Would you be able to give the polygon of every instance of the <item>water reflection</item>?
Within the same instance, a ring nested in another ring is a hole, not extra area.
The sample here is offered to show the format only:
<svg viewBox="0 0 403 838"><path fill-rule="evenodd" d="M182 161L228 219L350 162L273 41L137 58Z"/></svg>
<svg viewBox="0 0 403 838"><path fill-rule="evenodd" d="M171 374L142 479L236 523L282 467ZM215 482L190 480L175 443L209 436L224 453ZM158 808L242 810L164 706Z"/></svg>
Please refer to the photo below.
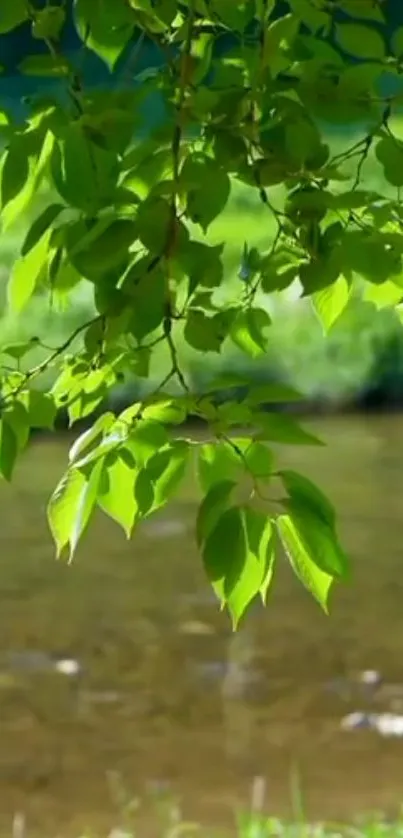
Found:
<svg viewBox="0 0 403 838"><path fill-rule="evenodd" d="M61 824L74 830L119 825L118 808L108 780L112 771L134 796L158 785L183 795L191 817L224 822L247 795L254 776L265 778L270 802L277 813L290 811L290 767L298 765L309 815L347 816L357 810L392 807L401 802L403 740L396 733L403 710L403 580L402 576L403 432L400 416L385 420L339 419L319 423L319 429L332 443L322 451L287 451L287 465L304 470L328 490L341 513L345 540L355 558L352 584L335 592L331 619L325 618L282 563L267 611L254 607L239 633L234 635L206 585L191 531L197 500L195 487L187 487L185 499L140 530L129 545L113 524L99 516L72 568L56 562L43 516L47 496L65 463L65 442L36 443L28 453L12 489L1 487L2 511L0 585L2 604L0 615L0 828L8 829L13 815L23 811L32 827L53 835Z"/></svg>

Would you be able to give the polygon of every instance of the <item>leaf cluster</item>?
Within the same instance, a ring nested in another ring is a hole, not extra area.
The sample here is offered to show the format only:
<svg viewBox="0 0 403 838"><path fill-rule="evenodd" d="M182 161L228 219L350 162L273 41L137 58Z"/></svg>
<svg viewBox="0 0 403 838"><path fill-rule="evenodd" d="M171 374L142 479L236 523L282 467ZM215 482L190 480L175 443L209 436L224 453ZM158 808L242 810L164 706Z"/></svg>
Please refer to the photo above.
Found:
<svg viewBox="0 0 403 838"><path fill-rule="evenodd" d="M402 227L403 143L394 128L402 99L403 28L388 36L380 0L156 0L73 0L74 23L84 51L94 51L118 81L103 90L86 90L80 77L80 57L67 56L62 49L67 4L53 0L45 5L17 0L0 8L0 33L5 34L25 22L47 51L23 58L21 73L59 78L67 96L34 98L26 122L17 124L5 112L0 119L5 146L1 161L1 224L4 232L26 215L39 190L45 189L50 199L28 226L8 284L8 305L18 314L40 293L54 306L64 303L82 281L93 290L94 318L77 329L62 346L49 348L40 337L23 346L3 347L1 377L0 470L7 480L33 426L52 427L59 408L67 410L71 424L94 415L112 388L134 374L147 381L159 345L166 346L170 368L147 397L118 416L103 413L72 447L68 468L50 500L48 517L59 554L66 548L72 557L97 505L130 534L137 523L167 504L193 464L199 476L202 498L197 520L197 537L208 577L235 624L256 595L265 601L280 544L301 581L325 608L331 580L346 576L346 559L337 539L334 511L322 493L303 476L277 467L275 445L318 444L296 420L266 408L299 396L279 387L255 388L241 400L218 405L213 395L221 380L203 397L191 391L180 357L183 343L197 353L217 353L230 343L252 358L263 357L269 344L271 323L266 298L298 282L327 331L336 323L352 296L362 296L379 307L402 303ZM236 182L254 191L267 216L267 246L260 251L240 241L238 286L229 294L223 259L224 245L212 245L208 230L227 209ZM171 425L182 426L191 414L207 423L214 442L198 443L167 431ZM143 123L143 104L152 94L164 101L164 123L149 131ZM141 75L136 68L145 40L154 43L162 55L161 68ZM369 188L366 175L367 162L378 165L380 189ZM50 393L40 392L41 376L52 368L58 374ZM332 151L331 130L343 126L345 140L342 150ZM41 362L31 365L32 350L41 350Z"/></svg>

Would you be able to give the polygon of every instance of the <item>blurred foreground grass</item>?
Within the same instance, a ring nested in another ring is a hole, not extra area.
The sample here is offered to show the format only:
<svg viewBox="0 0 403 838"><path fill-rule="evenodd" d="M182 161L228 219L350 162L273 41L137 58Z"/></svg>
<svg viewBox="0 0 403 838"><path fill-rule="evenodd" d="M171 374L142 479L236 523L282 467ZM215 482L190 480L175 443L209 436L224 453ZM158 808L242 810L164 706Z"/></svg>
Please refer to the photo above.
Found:
<svg viewBox="0 0 403 838"><path fill-rule="evenodd" d="M229 370L247 374L252 379L284 381L299 389L312 401L339 404L355 404L367 391L378 390L391 402L403 401L403 328L394 313L388 310L376 311L372 304L353 301L327 337L309 303L298 298L298 288L274 294L262 301L272 315L271 339L267 356L252 362L234 348L227 347L220 356L213 354L200 356L178 339L182 367L196 388L205 387L216 373ZM92 285L84 281L63 310L54 310L42 296L36 296L26 310L17 316L8 310L6 299L6 282L22 238L30 219L26 216L15 228L0 235L0 346L37 336L56 346L93 314ZM275 230L273 218L259 200L256 190L236 185L226 211L210 228L209 237L213 243L225 243L224 258L227 281L226 290L228 297L239 295L240 286L237 280L244 244L268 250ZM385 186L376 160L373 153L366 162L363 172L363 185L383 191ZM152 381L159 382L169 362L163 345L156 354L151 373ZM331 139L332 152L336 152L355 140L335 135ZM145 384L129 382L126 395L135 395ZM270 198L275 203L282 200L273 189ZM34 207L29 216L36 214ZM42 195L38 201L47 200Z"/></svg>

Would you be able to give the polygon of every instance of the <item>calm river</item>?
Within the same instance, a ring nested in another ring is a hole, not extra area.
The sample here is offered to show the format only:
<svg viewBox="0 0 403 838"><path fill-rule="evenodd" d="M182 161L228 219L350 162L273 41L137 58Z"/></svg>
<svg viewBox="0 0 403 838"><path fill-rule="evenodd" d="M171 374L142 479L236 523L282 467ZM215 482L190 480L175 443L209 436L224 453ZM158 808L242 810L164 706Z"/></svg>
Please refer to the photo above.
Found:
<svg viewBox="0 0 403 838"><path fill-rule="evenodd" d="M56 562L45 522L45 503L65 464L67 441L36 441L25 456L12 487L0 486L0 829L8 831L14 813L23 812L32 831L52 836L129 825L131 799L145 799L145 816L153 818L155 795L180 796L185 817L227 825L235 808L247 802L254 776L265 777L268 808L275 814L290 814L297 776L308 817L342 817L377 808L391 812L403 801L403 736L384 736L370 728L343 729L342 719L354 712L403 714L403 415L384 419L354 418L328 419L313 423L331 447L287 451L287 462L321 482L340 511L344 540L352 555L354 572L351 583L335 592L330 619L325 617L284 567L280 567L268 609L254 608L237 635L231 635L228 618L219 612L204 578L191 530L197 501L196 490L140 530L129 544L118 528L100 515L71 567ZM371 670L382 676L381 686L370 686Z"/></svg>

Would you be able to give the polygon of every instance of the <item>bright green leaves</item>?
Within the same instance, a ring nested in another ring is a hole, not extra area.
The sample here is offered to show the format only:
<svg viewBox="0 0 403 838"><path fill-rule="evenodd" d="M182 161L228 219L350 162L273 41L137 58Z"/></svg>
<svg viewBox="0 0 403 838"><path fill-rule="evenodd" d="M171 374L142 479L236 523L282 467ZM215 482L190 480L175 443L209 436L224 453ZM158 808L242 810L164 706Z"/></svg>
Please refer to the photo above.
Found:
<svg viewBox="0 0 403 838"><path fill-rule="evenodd" d="M350 288L344 276L340 276L333 284L313 294L312 299L313 307L317 314L325 332L328 332L335 323L343 312L347 305L350 297Z"/></svg>
<svg viewBox="0 0 403 838"><path fill-rule="evenodd" d="M306 544L298 526L294 519L291 516L283 515L277 519L277 529L288 558L293 569L304 585L317 600L324 610L327 612L328 608L328 597L332 581L332 576L319 568L313 559L309 548Z"/></svg>
<svg viewBox="0 0 403 838"><path fill-rule="evenodd" d="M97 502L101 508L105 512L120 525L129 539L134 526L137 510L137 505L134 490L136 475L133 446L127 445L110 452L106 456L99 487Z"/></svg>
<svg viewBox="0 0 403 838"><path fill-rule="evenodd" d="M79 540L86 529L95 505L101 473L101 464L98 460L87 473L76 468L69 469L57 486L50 500L48 507L48 521L56 546L58 559L64 551L68 547L70 562L73 557Z"/></svg>
<svg viewBox="0 0 403 838"><path fill-rule="evenodd" d="M265 601L273 570L274 558L271 521L261 513L247 507L230 507L224 511L215 526L211 527L211 519L204 513L199 515L199 530L202 547L204 568L222 605L228 608L235 628L247 607L259 593Z"/></svg>
<svg viewBox="0 0 403 838"><path fill-rule="evenodd" d="M21 256L24 257L34 248L53 224L64 209L64 205L55 203L47 206L32 223L26 235L21 248Z"/></svg>
<svg viewBox="0 0 403 838"><path fill-rule="evenodd" d="M72 557L94 509L97 505L119 525L129 539L135 525L165 505L177 490L185 476L190 450L187 440L176 440L169 442L161 425L154 421L125 418L124 412L114 423L113 418L100 417L90 432L86 431L73 447L70 456L70 466L51 498L48 509L48 518L59 556L67 546Z"/></svg>
<svg viewBox="0 0 403 838"><path fill-rule="evenodd" d="M80 36L87 46L91 49L107 64L108 68L112 70L132 36L136 20L125 0L113 0L113 8L108 0L75 0L74 7L76 27Z"/></svg>
<svg viewBox="0 0 403 838"><path fill-rule="evenodd" d="M231 481L237 477L240 469L240 461L231 445L226 442L220 443L206 443L201 446L198 455L198 476L203 492L208 493L214 485L223 481Z"/></svg>
<svg viewBox="0 0 403 838"><path fill-rule="evenodd" d="M221 440L217 443L205 443L200 446L197 460L198 476L204 496L199 508L196 531L198 544L202 549L204 565L208 576L221 603L230 611L235 626L250 603L259 593L264 602L273 576L275 553L278 534L294 571L304 584L326 610L328 592L334 579L345 579L348 569L347 560L337 538L335 512L327 498L315 484L299 473L289 470L276 471L273 454L263 443L249 438ZM286 491L286 497L278 498L278 480ZM277 514L278 503L285 509L286 514ZM248 502L236 502L238 497L245 498L250 492ZM287 435L286 427L278 436ZM297 431L295 440L301 440ZM279 427L283 417L279 417Z"/></svg>
<svg viewBox="0 0 403 838"><path fill-rule="evenodd" d="M31 240L25 241L22 254L14 263L10 279L7 288L8 302L12 311L19 314L29 301L33 294L40 279L48 258L49 252L50 231L45 229L45 232L32 247L32 243L36 235Z"/></svg>
<svg viewBox="0 0 403 838"><path fill-rule="evenodd" d="M288 514L279 516L276 523L279 534L287 555L294 570L305 586L315 596L326 612L329 589L334 579L344 579L348 571L347 559L339 543L335 528L335 512L328 500L313 483L301 475L292 471L285 471L278 473L289 496L283 501Z"/></svg>
<svg viewBox="0 0 403 838"><path fill-rule="evenodd" d="M237 364L241 353L260 366L270 348L272 304L264 296L284 291L298 280L326 332L336 324L355 290L378 307L399 304L403 256L399 187L403 186L403 143L392 131L389 109L395 113L394 92L384 99L381 77L385 69L395 74L403 52L401 31L386 42L379 5L369 0L339 0L335 3L290 0L286 5L267 0L195 0L194 20L188 0L73 0L74 21L80 39L123 83L89 91L81 78L80 63L63 52L64 3L0 3L0 35L29 20L33 37L43 42L39 53L22 57L20 72L63 79L64 96L26 102L27 118L16 126L6 117L0 119L3 144L0 191L2 231L18 220L33 201L34 211L21 234L20 252L11 269L7 295L13 313L22 313L34 295L46 297L56 309L72 294L90 288L93 317L56 345L41 336L29 346L6 347L0 423L0 472L7 481L33 427L53 428L57 411L66 411L70 424L97 416L113 392L141 376L139 401L118 417L106 412L72 446L67 472L50 501L48 515L58 554L67 550L71 559L95 509L100 508L130 536L136 525L166 504L185 483L191 451L195 451L201 495L196 533L207 573L222 604L229 608L235 626L256 595L265 600L273 576L275 548L280 536L296 573L324 607L331 580L345 577L346 562L335 532L334 511L319 490L299 474L277 470L275 447L322 443L292 415L266 407L299 399L287 385L258 386L243 378L210 391L194 394L188 361L198 352L221 368L226 351ZM256 230L241 230L235 256L226 242L226 227L241 210L244 198L256 203ZM192 414L208 424L211 439L198 443L181 438L180 428ZM141 73L141 46L151 38L157 49L156 65ZM328 123L342 123L346 129L336 149ZM376 194L367 182L373 160L378 167ZM28 391L28 385L40 386L51 376L52 392Z"/></svg>
<svg viewBox="0 0 403 838"><path fill-rule="evenodd" d="M3 229L6 229L13 224L29 205L41 181L52 147L52 136L48 133L44 133L39 127L33 129L29 127L25 131L17 130L11 135L11 139L1 161L1 214Z"/></svg>
<svg viewBox="0 0 403 838"><path fill-rule="evenodd" d="M337 41L341 48L348 54L361 59L383 59L385 55L386 47L384 39L380 32L374 28L362 24L350 23L341 23L336 25L336 35Z"/></svg>
<svg viewBox="0 0 403 838"><path fill-rule="evenodd" d="M231 328L230 335L232 341L244 352L252 357L257 357L264 354L267 349L268 329L271 323L270 318L266 311L260 308L249 308L240 312L236 318Z"/></svg>

